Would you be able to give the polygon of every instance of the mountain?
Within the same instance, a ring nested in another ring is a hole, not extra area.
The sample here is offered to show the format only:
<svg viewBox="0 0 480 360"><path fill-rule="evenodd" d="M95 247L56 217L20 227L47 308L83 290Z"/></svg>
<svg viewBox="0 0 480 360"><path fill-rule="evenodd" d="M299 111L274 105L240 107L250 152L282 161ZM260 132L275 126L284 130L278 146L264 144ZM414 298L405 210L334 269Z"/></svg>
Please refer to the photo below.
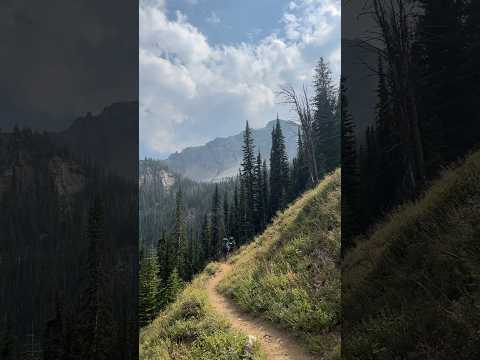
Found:
<svg viewBox="0 0 480 360"><path fill-rule="evenodd" d="M480 255L479 248L480 228L480 152L475 152L462 164L445 172L420 199L402 206L390 214L383 223L378 224L369 237L357 239L358 245L347 254L342 269L343 338L342 353L345 359L478 359L480 355L480 339L477 332L480 327L480 284L478 277L480 273Z"/></svg>
<svg viewBox="0 0 480 360"><path fill-rule="evenodd" d="M233 136L222 138L217 138L202 146L190 147L169 156L165 162L171 171L182 175L196 181L213 182L221 180L224 178L233 176L238 173L242 157L243 132ZM260 151L263 158L269 159L271 144L271 133L276 121L272 119L264 128L256 129L252 131L256 147L256 152ZM280 120L280 122L285 139L288 156L290 160L296 155L296 145L298 129L299 125L291 121Z"/></svg>
<svg viewBox="0 0 480 360"><path fill-rule="evenodd" d="M118 102L105 107L103 111L97 115L88 114L75 120L70 127L63 131L51 135L54 141L66 147L74 154L82 160L94 160L95 163L116 174L128 178L137 177L138 171L138 137L131 134L138 134L138 102Z"/></svg>

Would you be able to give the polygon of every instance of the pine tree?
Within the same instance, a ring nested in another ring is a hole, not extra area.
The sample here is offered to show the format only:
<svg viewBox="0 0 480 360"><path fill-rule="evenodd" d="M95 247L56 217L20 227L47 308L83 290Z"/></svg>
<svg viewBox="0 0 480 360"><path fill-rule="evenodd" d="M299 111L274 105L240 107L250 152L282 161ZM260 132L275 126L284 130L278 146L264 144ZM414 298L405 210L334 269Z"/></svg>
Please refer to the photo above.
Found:
<svg viewBox="0 0 480 360"><path fill-rule="evenodd" d="M238 234L239 244L244 244L247 240L250 234L249 231L249 226L246 213L247 213L247 206L246 195L245 182L242 176L240 174L239 179L239 196L238 219Z"/></svg>
<svg viewBox="0 0 480 360"><path fill-rule="evenodd" d="M208 255L213 259L217 259L220 257L222 248L221 235L221 230L220 199L219 195L218 184L216 184L212 200L211 217L211 254Z"/></svg>
<svg viewBox="0 0 480 360"><path fill-rule="evenodd" d="M231 232L229 220L230 218L230 210L227 191L225 190L223 198L223 214L224 232L225 236L231 236Z"/></svg>
<svg viewBox="0 0 480 360"><path fill-rule="evenodd" d="M177 270L182 278L185 279L188 277L187 250L187 244L185 224L185 220L183 198L182 190L183 189L179 188L176 194L176 201L175 224L175 262Z"/></svg>
<svg viewBox="0 0 480 360"><path fill-rule="evenodd" d="M162 230L160 239L157 244L157 257L159 265L159 273L158 275L159 279L166 280L173 269L175 265L173 260L175 260L172 252L173 248L172 243L172 237L166 234L165 230Z"/></svg>
<svg viewBox="0 0 480 360"><path fill-rule="evenodd" d="M286 153L285 140L281 129L280 122L277 115L276 124L272 131L272 144L270 158L270 212L273 216L279 210L286 206L288 200L287 195L289 187L289 171L288 158Z"/></svg>
<svg viewBox="0 0 480 360"><path fill-rule="evenodd" d="M265 211L264 196L263 192L264 188L263 172L262 163L262 159L259 151L257 158L254 170L255 178L255 185L254 189L255 193L254 200L254 212L255 228L255 232L258 233L264 229L265 223Z"/></svg>
<svg viewBox="0 0 480 360"><path fill-rule="evenodd" d="M336 91L334 86L331 72L328 65L321 57L315 69L315 73L313 81L315 93L312 103L314 107L314 117L313 124L315 148L315 155L323 172L328 172L333 170L339 165L340 155L340 127L339 118L335 116L336 110Z"/></svg>
<svg viewBox="0 0 480 360"><path fill-rule="evenodd" d="M238 191L237 180L234 185L234 189L233 202L232 207L230 213L230 235L235 239L238 241L240 233L239 229L240 225L239 224L240 209L239 202Z"/></svg>
<svg viewBox="0 0 480 360"><path fill-rule="evenodd" d="M270 198L268 182L269 184L269 178L267 164L266 160L263 160L262 169L262 181L263 179L262 188L263 205L264 211L264 216L263 223L266 225L270 220L270 209L269 200Z"/></svg>
<svg viewBox="0 0 480 360"><path fill-rule="evenodd" d="M175 268L170 275L167 284L167 299L169 303L174 302L176 298L181 291L183 287L183 282L179 275L178 271Z"/></svg>
<svg viewBox="0 0 480 360"><path fill-rule="evenodd" d="M211 235L210 237L211 232L210 228L207 214L205 212L202 226L200 238L201 248L201 254L200 258L202 263L206 262L208 260L211 253Z"/></svg>
<svg viewBox="0 0 480 360"><path fill-rule="evenodd" d="M308 165L306 161L305 151L302 138L301 130L300 127L298 131L297 144L297 155L294 162L292 178L293 188L293 196L294 198L298 196L307 189L308 184L309 180L309 174Z"/></svg>
<svg viewBox="0 0 480 360"><path fill-rule="evenodd" d="M159 272L157 256L153 251L148 251L142 258L140 263L139 280L139 302L138 309L139 326L147 326L154 318L159 308L159 298L158 294L160 285L158 277L158 272Z"/></svg>
<svg viewBox="0 0 480 360"><path fill-rule="evenodd" d="M255 220L254 222L255 202L255 170L254 147L254 142L251 130L247 120L244 135L244 140L242 148L243 154L243 160L241 166L241 177L244 191L245 209L245 229L244 229L246 238L253 236L255 228L254 229Z"/></svg>
<svg viewBox="0 0 480 360"><path fill-rule="evenodd" d="M87 238L89 242L88 254L85 274L86 276L85 287L81 296L81 302L79 312L80 323L78 323L80 336L77 342L78 347L77 351L85 358L102 360L111 358L113 342L113 297L112 282L110 277L109 264L107 264L107 256L108 250L105 243L104 224L104 214L103 203L97 195L90 211L87 232Z"/></svg>
<svg viewBox="0 0 480 360"><path fill-rule="evenodd" d="M359 223L358 214L359 212L357 207L359 194L358 181L357 154L356 148L354 124L352 117L348 109L348 101L346 95L345 80L342 78L341 89L342 131L342 173L341 177L342 187L341 207L342 215L342 255L351 246L353 237L358 234Z"/></svg>

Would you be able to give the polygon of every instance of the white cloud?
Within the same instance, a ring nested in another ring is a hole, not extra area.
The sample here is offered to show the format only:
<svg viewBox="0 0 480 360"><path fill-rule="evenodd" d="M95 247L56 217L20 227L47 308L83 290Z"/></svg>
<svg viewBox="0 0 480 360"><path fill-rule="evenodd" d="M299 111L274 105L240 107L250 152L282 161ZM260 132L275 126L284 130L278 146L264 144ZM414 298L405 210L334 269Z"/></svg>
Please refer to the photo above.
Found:
<svg viewBox="0 0 480 360"><path fill-rule="evenodd" d="M201 32L189 22L185 15L177 11L174 18L167 18L164 1L154 0L142 0L140 11L140 137L143 147L154 153L168 153L180 150L187 146L198 145L216 136L229 135L243 127L245 119L254 127L260 127L273 118L278 110L283 118L288 118L288 108L279 104L275 95L282 84L289 83L297 86L310 79L315 62L321 54L332 63L334 72L340 69L339 44L335 44L327 51L319 47L331 42L339 28L340 0L307 0L291 2L283 18L284 35L269 34L255 44L247 43L219 46L212 46Z"/></svg>
<svg viewBox="0 0 480 360"><path fill-rule="evenodd" d="M285 26L285 31L287 39L295 41L300 41L305 44L309 44L322 45L331 39L331 36L334 31L339 31L340 21L341 5L340 0L304 0L300 2L291 2L288 7L289 11L285 13L282 20Z"/></svg>

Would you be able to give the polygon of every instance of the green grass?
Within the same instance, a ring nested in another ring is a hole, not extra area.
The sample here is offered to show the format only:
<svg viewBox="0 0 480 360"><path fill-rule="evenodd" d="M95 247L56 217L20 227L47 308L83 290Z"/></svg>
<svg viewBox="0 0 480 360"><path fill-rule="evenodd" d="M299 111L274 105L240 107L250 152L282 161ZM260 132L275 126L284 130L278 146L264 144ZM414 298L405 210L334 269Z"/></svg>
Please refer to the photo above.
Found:
<svg viewBox="0 0 480 360"><path fill-rule="evenodd" d="M476 152L455 169L448 170L419 201L403 206L391 214L387 220L378 226L368 239L358 239L359 245L349 253L343 264L342 291L344 317L342 346L345 359L480 359L480 152Z"/></svg>
<svg viewBox="0 0 480 360"><path fill-rule="evenodd" d="M320 354L326 359L339 357L340 285L340 271L338 263L340 248L340 170L328 176L314 189L306 193L276 218L268 228L250 244L241 248L230 260L235 266L219 285L219 290L234 300L244 310L259 314L296 334L313 353Z"/></svg>
<svg viewBox="0 0 480 360"><path fill-rule="evenodd" d="M208 265L204 272L197 276L185 289L179 296L175 302L166 309L148 326L141 330L139 343L140 359L170 360L261 360L265 359L259 348L258 344L254 345L252 350L247 349L248 340L246 336L235 331L231 328L227 320L215 313L208 303L205 287L209 277L214 274L219 266L214 263Z"/></svg>

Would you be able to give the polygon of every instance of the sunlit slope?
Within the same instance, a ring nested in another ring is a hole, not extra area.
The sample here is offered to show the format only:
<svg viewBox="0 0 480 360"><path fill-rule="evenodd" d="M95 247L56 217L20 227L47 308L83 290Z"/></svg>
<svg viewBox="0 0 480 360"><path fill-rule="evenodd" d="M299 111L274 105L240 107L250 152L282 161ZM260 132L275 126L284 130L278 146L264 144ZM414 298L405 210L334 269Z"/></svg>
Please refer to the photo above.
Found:
<svg viewBox="0 0 480 360"><path fill-rule="evenodd" d="M244 359L257 360L264 360L257 343L250 346L248 337L233 330L228 321L217 314L208 302L206 286L210 276L216 271L217 265L211 264L191 282L178 297L176 301L165 309L149 326L141 330L139 342L140 359L165 360L238 360Z"/></svg>
<svg viewBox="0 0 480 360"><path fill-rule="evenodd" d="M474 359L480 358L480 269L480 151L468 158L462 165L445 173L418 202L401 207L375 229L370 238L357 241L361 244L346 257L342 279L344 308L343 351L345 358L358 359Z"/></svg>
<svg viewBox="0 0 480 360"><path fill-rule="evenodd" d="M328 176L314 189L306 193L276 218L263 234L257 237L254 242L240 249L231 260L234 264L234 268L220 284L219 289L226 295L230 297L244 310L260 314L264 317L295 333L312 351L328 358L338 357L339 349L340 294L340 270L338 264L340 249L340 170Z"/></svg>

